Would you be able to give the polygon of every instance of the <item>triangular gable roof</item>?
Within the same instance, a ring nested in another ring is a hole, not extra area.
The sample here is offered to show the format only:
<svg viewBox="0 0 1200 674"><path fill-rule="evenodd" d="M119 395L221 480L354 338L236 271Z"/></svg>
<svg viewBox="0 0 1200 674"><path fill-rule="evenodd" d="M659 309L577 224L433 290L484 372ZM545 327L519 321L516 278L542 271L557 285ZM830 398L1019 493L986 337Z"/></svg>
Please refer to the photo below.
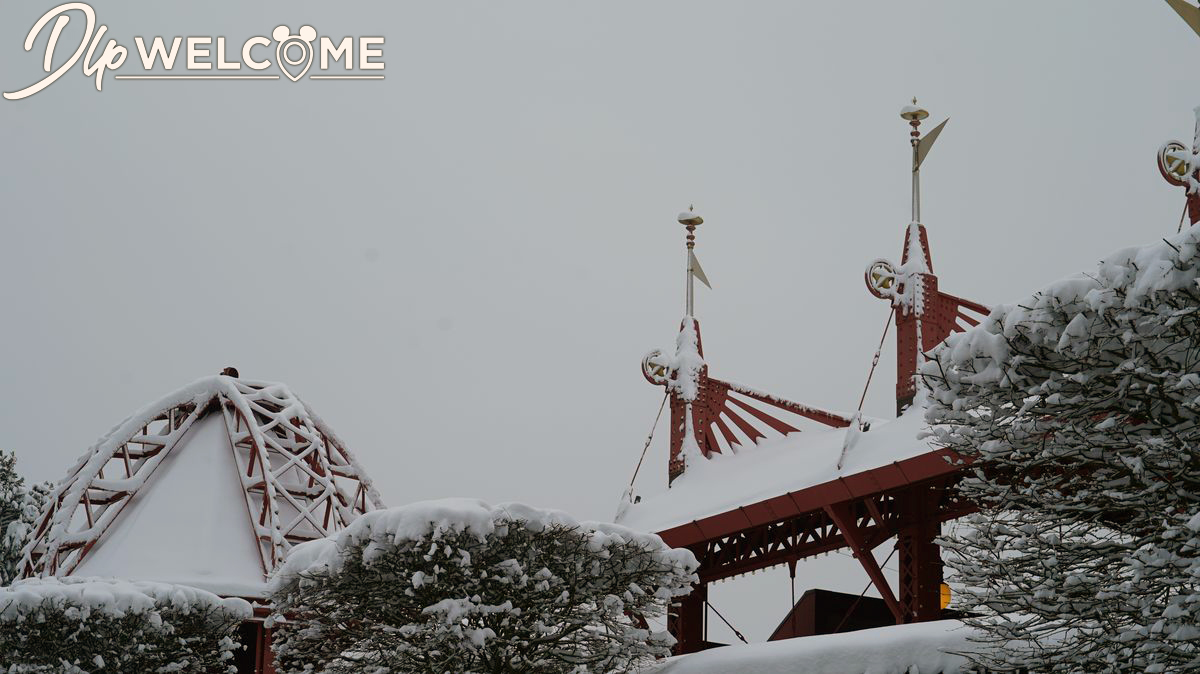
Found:
<svg viewBox="0 0 1200 674"><path fill-rule="evenodd" d="M111 430L84 454L52 494L24 554L21 570L24 577L80 574L154 578L211 587L222 594L257 595L254 590L280 564L293 544L333 534L362 513L384 506L364 471L330 429L285 385L222 376L204 378L145 407Z"/></svg>

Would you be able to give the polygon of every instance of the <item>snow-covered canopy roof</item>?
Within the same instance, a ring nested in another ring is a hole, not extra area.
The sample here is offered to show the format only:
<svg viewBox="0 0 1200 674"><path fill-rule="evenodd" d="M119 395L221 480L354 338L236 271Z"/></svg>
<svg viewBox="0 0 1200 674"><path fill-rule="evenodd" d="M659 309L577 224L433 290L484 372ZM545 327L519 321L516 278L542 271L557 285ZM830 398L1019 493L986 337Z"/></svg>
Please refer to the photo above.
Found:
<svg viewBox="0 0 1200 674"><path fill-rule="evenodd" d="M809 496L824 502L835 502L838 495L848 499L867 493L907 484L951 468L942 455L920 437L924 428L923 396L918 396L916 403L894 420L869 420L869 430L857 431L857 425L841 428L817 428L760 441L757 445L744 446L735 454L712 454L707 461L696 461L665 490L622 508L616 522L634 529L663 534L672 544L686 544L682 540L699 540L717 535L704 520L733 511L751 512L766 509L781 518L792 512L808 510L802 498Z"/></svg>
<svg viewBox="0 0 1200 674"><path fill-rule="evenodd" d="M362 468L327 426L284 385L218 376L204 378L147 406L113 428L81 457L50 497L25 553L21 571L25 577L83 575L169 582L193 586L226 596L265 597L265 581L293 545L337 532L362 513L384 506Z"/></svg>

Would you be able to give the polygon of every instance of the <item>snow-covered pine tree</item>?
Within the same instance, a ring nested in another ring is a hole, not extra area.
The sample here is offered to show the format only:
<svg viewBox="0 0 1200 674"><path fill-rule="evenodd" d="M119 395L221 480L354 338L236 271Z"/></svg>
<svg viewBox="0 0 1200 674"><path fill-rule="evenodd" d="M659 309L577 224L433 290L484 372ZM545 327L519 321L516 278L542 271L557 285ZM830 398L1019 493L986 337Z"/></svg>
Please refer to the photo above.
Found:
<svg viewBox="0 0 1200 674"><path fill-rule="evenodd" d="M35 519L43 506L51 488L49 483L36 484L29 488L16 469L16 454L0 450L0 586L6 585L15 579L22 550L27 540Z"/></svg>
<svg viewBox="0 0 1200 674"><path fill-rule="evenodd" d="M237 644L233 637L238 625L251 617L251 606L242 599L224 599L194 588L160 583L70 577L26 579L0 590L0 671L16 674L121 674L158 672L182 674L209 674L235 671L232 661Z"/></svg>
<svg viewBox="0 0 1200 674"><path fill-rule="evenodd" d="M972 657L994 671L1079 672L1179 672L1200 670L1200 259L1200 229L1193 228L1159 244L1121 251L1106 258L1095 273L1063 280L1017 304L997 308L985 322L973 330L953 336L933 351L920 373L932 396L927 415L935 441L975 463L961 490L982 509L944 540L948 563L957 573L957 607L980 614L971 620L991 645Z"/></svg>
<svg viewBox="0 0 1200 674"><path fill-rule="evenodd" d="M671 600L690 591L697 563L690 551L669 549L657 536L636 533L620 526L577 522L564 514L511 504L492 507L480 502L460 499L419 503L365 514L333 538L297 545L274 580L276 666L280 672L509 673L618 672L669 652L673 640L667 633L651 631L644 620L662 616Z"/></svg>

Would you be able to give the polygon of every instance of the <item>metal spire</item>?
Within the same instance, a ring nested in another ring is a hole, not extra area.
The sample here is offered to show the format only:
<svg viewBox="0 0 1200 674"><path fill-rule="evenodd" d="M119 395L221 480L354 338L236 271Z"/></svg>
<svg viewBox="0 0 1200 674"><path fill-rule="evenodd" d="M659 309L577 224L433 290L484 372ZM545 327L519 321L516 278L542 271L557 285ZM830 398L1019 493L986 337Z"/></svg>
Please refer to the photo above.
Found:
<svg viewBox="0 0 1200 674"><path fill-rule="evenodd" d="M913 97L911 105L904 106L899 115L909 122L912 128L910 142L912 146L912 222L921 223L920 204L920 168L928 153L947 122L948 118L942 122L922 139L919 128L921 121L929 116L928 112L917 105L917 98Z"/></svg>
<svg viewBox="0 0 1200 674"><path fill-rule="evenodd" d="M694 205L689 205L689 210L678 215L678 222L684 225L687 231L686 241L687 255L686 315L693 316L694 308L694 279L698 276L705 285L709 285L707 280L694 254L695 240L695 231L697 226L703 223L703 218L698 214L694 213Z"/></svg>
<svg viewBox="0 0 1200 674"><path fill-rule="evenodd" d="M912 222L920 222L919 161L920 132L919 127L922 120L928 117L929 113L925 110L917 106L917 98L913 97L911 105L907 105L902 108L900 116L909 122L912 129L911 133L912 159Z"/></svg>

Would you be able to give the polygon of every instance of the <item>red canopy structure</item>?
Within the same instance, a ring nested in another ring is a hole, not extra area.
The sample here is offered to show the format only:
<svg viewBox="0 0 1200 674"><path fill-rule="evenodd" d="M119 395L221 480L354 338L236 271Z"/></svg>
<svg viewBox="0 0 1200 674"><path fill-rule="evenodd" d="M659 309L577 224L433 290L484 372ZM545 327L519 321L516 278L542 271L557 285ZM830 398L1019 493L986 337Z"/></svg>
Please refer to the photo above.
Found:
<svg viewBox="0 0 1200 674"><path fill-rule="evenodd" d="M668 626L677 639L677 653L691 653L709 646L703 628L709 583L770 567L797 561L847 547L861 563L897 624L938 619L941 615L942 561L935 540L943 523L972 511L972 505L955 498L954 486L962 471L944 451L936 451L918 437L923 427L923 410L914 375L924 352L953 333L977 324L989 311L981 305L941 292L933 267L926 228L919 223L918 169L941 126L923 140L917 129L926 113L913 105L901 112L913 126L914 219L905 232L900 265L877 259L865 272L868 290L891 303L896 330L897 374L897 419L867 423L856 415L845 415L795 403L711 376L703 351L698 322L689 314L683 321L673 358L654 351L643 360L643 374L651 383L665 387L670 405L669 489L665 493L623 505L618 522L657 533L672 546L689 548L700 562L698 587L672 613ZM899 587L891 587L871 551L894 537L899 556ZM680 219L689 229L689 270L696 262L691 250L699 217L685 212ZM773 638L796 636L783 622ZM803 421L818 428L800 431Z"/></svg>

